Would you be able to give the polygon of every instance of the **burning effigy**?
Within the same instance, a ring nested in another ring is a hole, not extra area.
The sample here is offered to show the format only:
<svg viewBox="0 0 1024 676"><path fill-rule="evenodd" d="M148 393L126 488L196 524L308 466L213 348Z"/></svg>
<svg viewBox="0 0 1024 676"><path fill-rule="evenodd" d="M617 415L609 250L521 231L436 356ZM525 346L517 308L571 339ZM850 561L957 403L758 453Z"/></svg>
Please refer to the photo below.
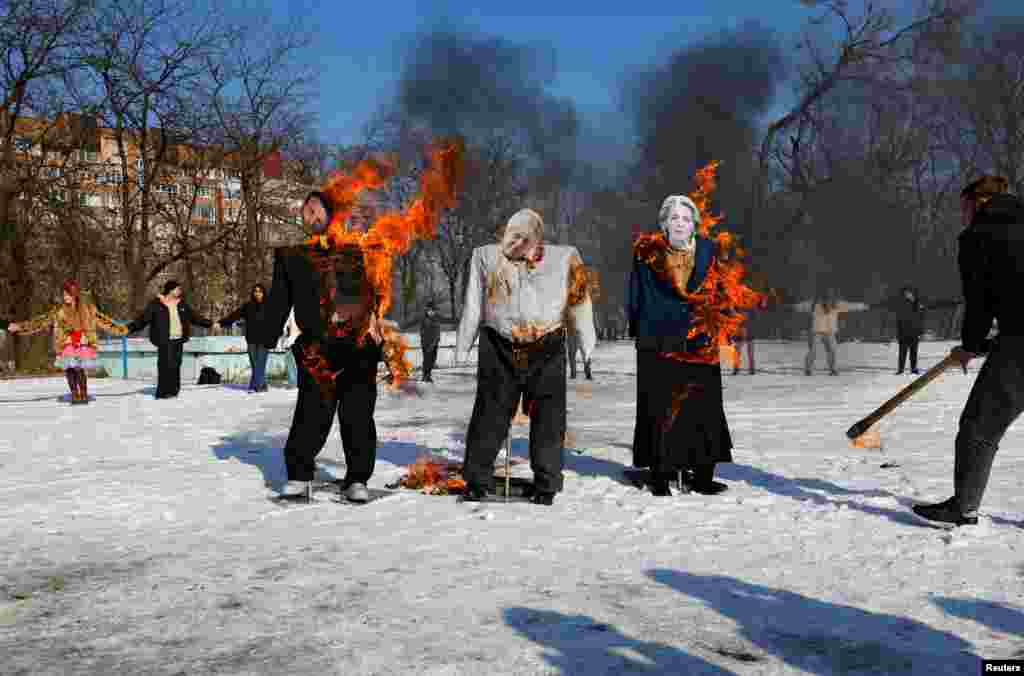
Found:
<svg viewBox="0 0 1024 676"><path fill-rule="evenodd" d="M371 222L364 232L350 228L350 219L363 191L381 189L394 174L396 162L389 157L372 157L359 162L351 172L335 172L321 189L331 202L330 221L324 230L306 242L331 251L359 253L362 260L355 263L364 268L370 284L363 292L372 310L358 326L344 323L332 326L329 332L335 337L352 334L360 346L369 335L382 343L384 360L389 372L388 385L398 389L411 370L406 354L408 347L396 324L383 319L391 305L393 261L395 257L407 253L414 241L435 238L437 225L443 213L455 206L463 181L464 147L460 139L436 142L427 149L428 165L421 173L419 192L405 210L381 213ZM322 369L311 369L315 377L318 372L325 381L334 378L325 362Z"/></svg>
<svg viewBox="0 0 1024 676"><path fill-rule="evenodd" d="M717 245L717 254L712 261L698 290L677 289L682 299L688 301L696 313L687 337L692 339L702 335L708 338L695 353L662 352L661 357L703 363L718 363L725 353L732 365L738 366L739 354L734 347L734 340L741 332L747 315L741 310L750 310L763 305L769 297L767 293L754 290L744 281L747 271L741 259L746 255L733 234L725 230L712 231L723 219L723 215L709 213L711 196L716 187L716 175L720 162L713 161L696 172L697 188L688 195L701 215L697 230L703 237L713 239ZM638 234L634 244L634 256L651 267L660 278L668 279L667 258L663 254L667 247L664 232Z"/></svg>
<svg viewBox="0 0 1024 676"><path fill-rule="evenodd" d="M498 242L476 248L472 255L463 311L456 340L456 361L464 361L479 336L479 380L476 399L466 438L465 500L484 500L494 489L493 465L503 441L509 436L509 415L522 396L522 415L530 419L530 448L535 504L551 505L563 484L563 459L566 407L566 354L567 332L572 331L578 338L585 362L589 362L596 345L592 299L596 277L588 272L576 247L545 243L543 218L532 209L521 209L508 220Z"/></svg>
<svg viewBox="0 0 1024 676"><path fill-rule="evenodd" d="M716 463L732 461L732 443L722 400L721 363L724 356L735 365L738 355L732 346L746 320L745 312L763 304L766 296L745 284L746 271L735 236L724 230L715 230L723 216L708 213L719 162L711 162L696 173L696 189L688 195L668 195L661 205L656 232L636 234L628 298L629 317L637 347L638 397L633 466L650 469L652 492L658 496L671 496L670 481L678 481L679 488L712 495L728 488L712 479Z"/></svg>

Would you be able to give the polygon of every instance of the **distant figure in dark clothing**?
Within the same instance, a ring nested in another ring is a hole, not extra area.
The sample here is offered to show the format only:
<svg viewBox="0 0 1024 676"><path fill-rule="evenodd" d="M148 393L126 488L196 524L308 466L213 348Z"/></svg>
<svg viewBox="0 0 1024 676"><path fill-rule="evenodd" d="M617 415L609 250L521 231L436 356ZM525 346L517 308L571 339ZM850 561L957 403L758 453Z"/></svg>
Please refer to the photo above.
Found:
<svg viewBox="0 0 1024 676"><path fill-rule="evenodd" d="M918 374L918 353L919 343L924 330L925 314L927 310L945 307L952 307L956 305L957 301L942 301L926 304L920 300L917 289L911 286L905 286L901 291L901 297L890 301L884 304L895 319L897 340L899 344L898 363L898 369L895 375L902 375L909 354L911 374Z"/></svg>
<svg viewBox="0 0 1024 676"><path fill-rule="evenodd" d="M213 322L197 314L182 297L182 289L179 283L173 280L167 282L163 288L163 293L149 303L141 316L128 325L127 332L132 333L150 326L150 340L158 349L158 374L156 398L161 399L177 397L180 391L180 372L183 355L183 346L191 336L191 324L197 324L206 328L212 328Z"/></svg>
<svg viewBox="0 0 1024 676"><path fill-rule="evenodd" d="M420 344L423 355L422 368L422 382L432 382L432 372L435 367L440 341L442 323L454 323L456 319L439 316L435 300L429 300L424 307L423 313L419 318L399 325L402 331L410 330L418 325L420 336Z"/></svg>
<svg viewBox="0 0 1024 676"><path fill-rule="evenodd" d="M431 374L436 362L440 339L440 322L434 301L429 301L426 306L420 325L420 332L421 348L423 352L423 373L422 378L423 382L433 382Z"/></svg>
<svg viewBox="0 0 1024 676"><path fill-rule="evenodd" d="M265 375L269 351L261 342L263 338L263 327L265 316L265 304L266 288L261 284L255 284L251 291L250 300L233 312L222 319L217 323L223 327L229 327L239 320L245 321L245 336L251 370L248 392L264 392L268 390L265 380Z"/></svg>
<svg viewBox="0 0 1024 676"><path fill-rule="evenodd" d="M1003 177L986 176L968 185L961 194L963 222L966 228L959 237L958 259L965 303L961 342L952 352L966 373L968 362L982 354L989 354L975 381L961 416L955 444L954 496L941 503L914 506L913 511L924 518L958 525L975 524L998 446L1006 431L1024 411L1024 316L1019 309L1019 290L1024 282L1024 205L1019 198L1008 194L1008 181ZM998 321L999 333L993 340L988 338L994 319Z"/></svg>

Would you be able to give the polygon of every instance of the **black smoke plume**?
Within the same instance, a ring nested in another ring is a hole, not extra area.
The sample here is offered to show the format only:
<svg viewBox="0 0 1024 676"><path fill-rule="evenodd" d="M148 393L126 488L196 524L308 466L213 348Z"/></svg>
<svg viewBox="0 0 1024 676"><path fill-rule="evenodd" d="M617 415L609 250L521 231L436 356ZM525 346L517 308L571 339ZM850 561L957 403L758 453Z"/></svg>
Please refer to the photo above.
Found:
<svg viewBox="0 0 1024 676"><path fill-rule="evenodd" d="M694 172L712 160L720 160L719 187L713 199L712 210L726 214L725 225L735 232L743 234L748 215L759 123L774 101L778 87L786 77L786 58L775 34L753 23L747 23L734 30L723 32L674 53L666 64L653 67L625 85L625 102L634 120L640 143L638 162L633 174L638 197L652 206L651 223L655 220L661 200L669 194L684 194L692 191Z"/></svg>
<svg viewBox="0 0 1024 676"><path fill-rule="evenodd" d="M417 36L406 55L399 82L396 104L400 113L422 125L433 134L460 134L470 140L480 138L496 131L513 134L535 158L546 164L571 155L578 125L575 107L571 101L553 96L547 91L557 74L553 49L517 44L504 39L446 27L429 30Z"/></svg>

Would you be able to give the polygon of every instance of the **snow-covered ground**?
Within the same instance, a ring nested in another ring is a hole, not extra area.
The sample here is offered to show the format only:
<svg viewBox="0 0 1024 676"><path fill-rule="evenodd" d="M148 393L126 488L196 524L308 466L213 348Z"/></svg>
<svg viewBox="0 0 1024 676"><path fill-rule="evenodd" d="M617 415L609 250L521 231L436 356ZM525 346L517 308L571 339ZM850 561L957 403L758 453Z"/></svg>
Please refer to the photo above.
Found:
<svg viewBox="0 0 1024 676"><path fill-rule="evenodd" d="M731 489L722 495L656 498L625 483L621 470L629 464L635 401L634 350L627 342L600 345L594 361L595 382L571 381L566 489L551 508L522 504L476 506L410 492L360 507L328 503L285 511L267 501L268 485L284 480L282 453L295 391L248 395L239 386L186 386L177 400L155 401L150 381L93 380L94 403L80 408L57 402L66 387L58 378L0 382L0 674L611 674L640 672L675 674L975 674L981 657L1010 657L1024 650L1024 501L1019 484L1024 472L1024 423L1011 430L1001 446L978 526L949 531L923 523L908 510L913 501L945 499L952 491L952 444L959 412L976 373L948 372L881 423L882 449L852 449L843 432L910 381L894 375L895 345L841 344L842 375L801 375L804 344L759 344L760 375L725 376L725 395L737 461L718 472ZM475 387L472 367L442 368L417 397L382 394L378 404L379 459L372 485L384 486L426 450L460 456ZM325 473L335 474L340 453L336 432L319 460ZM942 358L951 344L922 344L924 368ZM525 428L514 429L514 453L526 455Z"/></svg>

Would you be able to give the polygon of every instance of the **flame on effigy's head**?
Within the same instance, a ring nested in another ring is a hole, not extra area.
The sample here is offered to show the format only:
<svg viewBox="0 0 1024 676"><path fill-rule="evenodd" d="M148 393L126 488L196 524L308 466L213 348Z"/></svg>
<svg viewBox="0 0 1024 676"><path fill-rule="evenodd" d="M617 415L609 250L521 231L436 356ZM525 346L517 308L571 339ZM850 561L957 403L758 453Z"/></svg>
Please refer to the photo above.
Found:
<svg viewBox="0 0 1024 676"><path fill-rule="evenodd" d="M355 244L363 252L368 276L376 295L376 305L373 309L374 317L383 317L391 306L393 257L407 253L414 241L434 238L442 213L454 207L464 179L464 145L460 138L435 142L427 149L428 165L421 174L419 193L405 210L379 214L364 233L349 229L350 219L363 191L381 189L395 172L396 161L389 157L375 157L360 161L350 173L335 172L322 189L331 202L332 216L325 233L329 243L339 249ZM405 355L408 345L394 326L381 325L380 329L386 343L385 356L391 376L390 385L396 389L412 369ZM367 324L361 330L357 340L364 340L371 327Z"/></svg>

